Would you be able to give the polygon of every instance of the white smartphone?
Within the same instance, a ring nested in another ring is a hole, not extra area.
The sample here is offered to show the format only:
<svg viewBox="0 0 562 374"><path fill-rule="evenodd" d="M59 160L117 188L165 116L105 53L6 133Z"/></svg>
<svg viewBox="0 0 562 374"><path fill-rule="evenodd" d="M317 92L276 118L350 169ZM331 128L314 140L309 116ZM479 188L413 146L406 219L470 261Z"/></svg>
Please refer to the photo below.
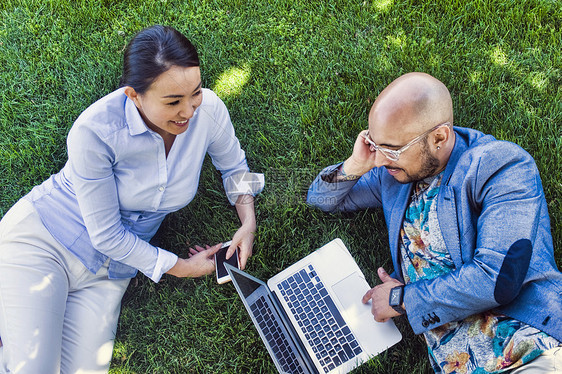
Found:
<svg viewBox="0 0 562 374"><path fill-rule="evenodd" d="M232 280L231 279L224 265L225 262L228 263L234 267L240 269L238 254L238 248L236 248L235 252L227 261L226 254L228 249L232 241L230 241L223 244L223 245L215 255L215 260L217 283L222 284Z"/></svg>

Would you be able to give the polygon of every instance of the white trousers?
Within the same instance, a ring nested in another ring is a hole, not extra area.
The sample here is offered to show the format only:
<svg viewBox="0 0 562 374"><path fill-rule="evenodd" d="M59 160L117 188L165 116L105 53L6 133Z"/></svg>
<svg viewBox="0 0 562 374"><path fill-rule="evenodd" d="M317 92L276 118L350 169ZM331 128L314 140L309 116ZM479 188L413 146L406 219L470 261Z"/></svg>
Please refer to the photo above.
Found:
<svg viewBox="0 0 562 374"><path fill-rule="evenodd" d="M0 349L0 373L54 374L59 373L108 373L122 297L130 280L110 280L107 275L107 262L96 274L92 274L76 257L54 239L46 229L31 203L22 199L8 211L0 223L0 338L3 345Z"/></svg>
<svg viewBox="0 0 562 374"><path fill-rule="evenodd" d="M515 370L510 374L558 374L562 373L562 347L556 347L558 348L553 348L544 352L539 356L530 362L522 366L521 368Z"/></svg>

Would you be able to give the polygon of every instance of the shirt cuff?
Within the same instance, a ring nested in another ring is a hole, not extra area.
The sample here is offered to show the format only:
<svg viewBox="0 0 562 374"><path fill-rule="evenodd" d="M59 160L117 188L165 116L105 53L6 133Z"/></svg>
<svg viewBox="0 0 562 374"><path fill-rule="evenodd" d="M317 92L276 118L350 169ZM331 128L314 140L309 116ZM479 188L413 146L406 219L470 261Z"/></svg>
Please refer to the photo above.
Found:
<svg viewBox="0 0 562 374"><path fill-rule="evenodd" d="M343 164L343 162L334 165L326 168L320 173L320 177L324 182L329 183L335 183L337 180L337 176L340 169Z"/></svg>
<svg viewBox="0 0 562 374"><path fill-rule="evenodd" d="M178 257L177 255L161 248L157 247L158 252L156 264L153 271L152 275L150 279L155 282L158 283L164 273L165 273L169 270L177 263Z"/></svg>
<svg viewBox="0 0 562 374"><path fill-rule="evenodd" d="M260 173L253 173L246 171L227 177L223 182L227 197L232 206L236 203L238 196L243 195L250 195L255 196L263 190L265 183L264 175Z"/></svg>

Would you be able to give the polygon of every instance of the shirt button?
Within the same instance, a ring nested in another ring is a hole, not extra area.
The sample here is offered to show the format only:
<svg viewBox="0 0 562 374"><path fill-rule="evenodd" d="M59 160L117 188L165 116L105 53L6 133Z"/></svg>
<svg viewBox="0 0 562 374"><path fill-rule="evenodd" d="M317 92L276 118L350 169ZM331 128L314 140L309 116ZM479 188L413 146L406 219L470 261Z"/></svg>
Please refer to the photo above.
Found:
<svg viewBox="0 0 562 374"><path fill-rule="evenodd" d="M164 191L165 188L162 186L161 186L157 189L161 192Z"/></svg>

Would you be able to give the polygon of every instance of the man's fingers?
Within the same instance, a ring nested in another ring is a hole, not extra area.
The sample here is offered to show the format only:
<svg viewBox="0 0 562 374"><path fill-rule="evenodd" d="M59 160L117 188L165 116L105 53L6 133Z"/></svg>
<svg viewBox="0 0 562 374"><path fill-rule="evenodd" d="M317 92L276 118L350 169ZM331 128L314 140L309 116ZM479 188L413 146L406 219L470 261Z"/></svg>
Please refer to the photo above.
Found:
<svg viewBox="0 0 562 374"><path fill-rule="evenodd" d="M383 267L379 267L377 271L379 277L382 282L386 282L393 279L384 269Z"/></svg>
<svg viewBox="0 0 562 374"><path fill-rule="evenodd" d="M369 302L371 299L373 291L374 293L374 288L370 290L363 296L362 301L365 304Z"/></svg>

